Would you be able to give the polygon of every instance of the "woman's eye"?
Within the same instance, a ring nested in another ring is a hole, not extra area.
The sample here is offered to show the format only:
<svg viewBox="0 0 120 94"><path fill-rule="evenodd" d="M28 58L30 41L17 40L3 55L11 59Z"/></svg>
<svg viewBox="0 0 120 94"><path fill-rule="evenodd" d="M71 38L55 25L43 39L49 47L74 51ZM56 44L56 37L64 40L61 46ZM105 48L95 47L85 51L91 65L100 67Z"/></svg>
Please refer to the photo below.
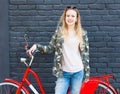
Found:
<svg viewBox="0 0 120 94"><path fill-rule="evenodd" d="M66 15L66 17L75 17L75 15Z"/></svg>
<svg viewBox="0 0 120 94"><path fill-rule="evenodd" d="M66 15L66 17L70 17L70 15Z"/></svg>
<svg viewBox="0 0 120 94"><path fill-rule="evenodd" d="M73 14L72 17L75 17Z"/></svg>

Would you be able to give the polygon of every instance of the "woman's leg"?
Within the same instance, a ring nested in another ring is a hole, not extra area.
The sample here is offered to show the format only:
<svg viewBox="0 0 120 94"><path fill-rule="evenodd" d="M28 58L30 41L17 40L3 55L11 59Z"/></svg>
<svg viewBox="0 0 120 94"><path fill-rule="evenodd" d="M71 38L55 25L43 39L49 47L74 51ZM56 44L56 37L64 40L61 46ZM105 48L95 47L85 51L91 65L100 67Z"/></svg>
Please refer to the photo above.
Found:
<svg viewBox="0 0 120 94"><path fill-rule="evenodd" d="M63 72L63 78L57 78L55 90L55 94L66 94L69 86L70 84L70 74L66 72Z"/></svg>
<svg viewBox="0 0 120 94"><path fill-rule="evenodd" d="M77 72L72 75L71 82L71 86L70 90L71 94L80 94L80 91L82 84L84 74L84 70Z"/></svg>

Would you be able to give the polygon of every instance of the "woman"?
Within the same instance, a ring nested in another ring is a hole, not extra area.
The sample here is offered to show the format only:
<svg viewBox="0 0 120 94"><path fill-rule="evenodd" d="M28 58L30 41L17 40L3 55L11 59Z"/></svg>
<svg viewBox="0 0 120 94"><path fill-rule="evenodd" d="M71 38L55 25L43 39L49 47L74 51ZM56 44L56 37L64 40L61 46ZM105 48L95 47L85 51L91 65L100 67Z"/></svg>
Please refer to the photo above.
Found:
<svg viewBox="0 0 120 94"><path fill-rule="evenodd" d="M44 46L39 44L34 44L28 51L28 52L31 56L32 54L36 49L40 51L42 53L48 53L55 52L54 65L53 69L53 73L57 78L55 90L55 94L66 94L69 87L70 85L70 90L71 94L79 94L83 79L86 80L88 79L90 74L89 61L89 47L88 43L87 32L83 30L80 20L80 15L78 10L76 7L70 6L65 9L61 17L59 22L55 33L52 37L50 42L48 46Z"/></svg>

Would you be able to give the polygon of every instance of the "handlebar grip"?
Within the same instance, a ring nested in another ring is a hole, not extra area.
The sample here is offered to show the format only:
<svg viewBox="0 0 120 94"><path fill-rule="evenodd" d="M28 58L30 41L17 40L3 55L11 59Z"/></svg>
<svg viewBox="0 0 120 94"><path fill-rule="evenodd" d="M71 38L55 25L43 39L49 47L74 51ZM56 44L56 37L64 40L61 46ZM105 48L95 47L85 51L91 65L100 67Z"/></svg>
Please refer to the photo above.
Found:
<svg viewBox="0 0 120 94"><path fill-rule="evenodd" d="M31 52L29 53L29 51L27 51L28 49L26 49L26 53L30 58L31 56L35 56L36 53L37 51L36 50L34 52ZM31 54L30 54L31 53Z"/></svg>
<svg viewBox="0 0 120 94"><path fill-rule="evenodd" d="M35 50L32 54L34 57L36 53L40 51L39 50Z"/></svg>
<svg viewBox="0 0 120 94"><path fill-rule="evenodd" d="M34 57L37 51L36 50L32 53L32 54Z"/></svg>

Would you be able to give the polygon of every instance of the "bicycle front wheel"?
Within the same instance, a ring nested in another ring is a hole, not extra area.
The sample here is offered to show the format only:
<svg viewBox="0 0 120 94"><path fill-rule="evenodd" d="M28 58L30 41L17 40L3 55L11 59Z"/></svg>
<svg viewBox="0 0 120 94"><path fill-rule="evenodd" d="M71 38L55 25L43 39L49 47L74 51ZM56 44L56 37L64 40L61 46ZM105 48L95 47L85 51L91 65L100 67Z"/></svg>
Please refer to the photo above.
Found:
<svg viewBox="0 0 120 94"><path fill-rule="evenodd" d="M99 83L97 88L94 94L118 94L116 90L111 86L104 83Z"/></svg>
<svg viewBox="0 0 120 94"><path fill-rule="evenodd" d="M0 83L0 94L15 94L16 90L18 89L18 85L10 82L4 82ZM21 93L19 94L28 94L22 89L21 88Z"/></svg>

